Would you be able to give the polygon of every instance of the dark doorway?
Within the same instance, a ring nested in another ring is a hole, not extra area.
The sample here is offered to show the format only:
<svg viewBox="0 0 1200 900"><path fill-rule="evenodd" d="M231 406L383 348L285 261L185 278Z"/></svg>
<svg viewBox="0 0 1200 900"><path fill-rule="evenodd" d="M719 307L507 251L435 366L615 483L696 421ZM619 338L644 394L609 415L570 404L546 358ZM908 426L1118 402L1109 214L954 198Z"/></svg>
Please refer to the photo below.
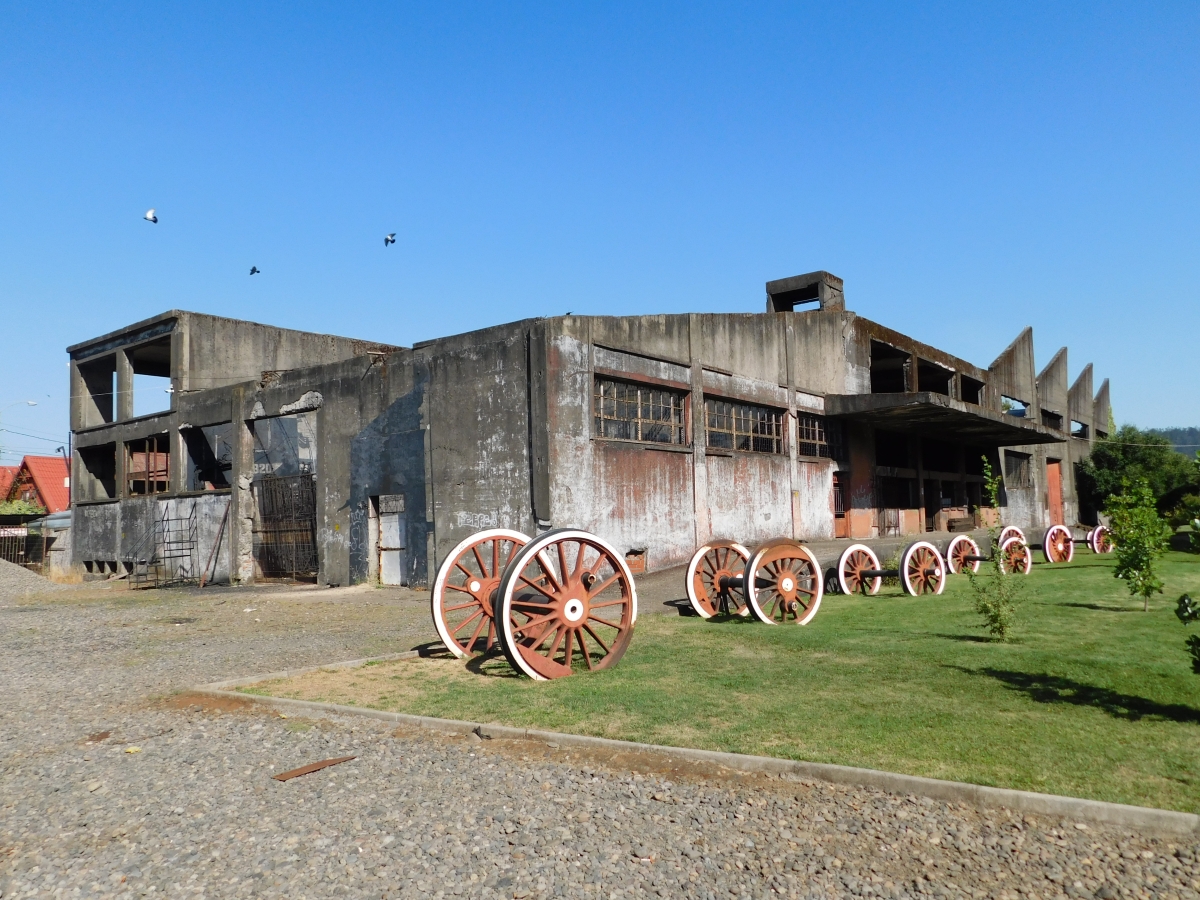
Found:
<svg viewBox="0 0 1200 900"><path fill-rule="evenodd" d="M315 479L311 474L262 478L252 484L257 510L253 540L254 556L262 577L269 579L315 582L318 574L318 558L315 535L316 521Z"/></svg>

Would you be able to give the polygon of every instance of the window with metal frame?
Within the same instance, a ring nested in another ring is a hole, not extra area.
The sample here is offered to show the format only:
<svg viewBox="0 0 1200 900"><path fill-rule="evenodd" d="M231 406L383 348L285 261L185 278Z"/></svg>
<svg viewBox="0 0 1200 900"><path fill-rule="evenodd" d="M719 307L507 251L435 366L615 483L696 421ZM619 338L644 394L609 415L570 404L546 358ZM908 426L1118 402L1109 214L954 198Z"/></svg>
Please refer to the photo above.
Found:
<svg viewBox="0 0 1200 900"><path fill-rule="evenodd" d="M832 422L821 416L800 412L797 416L797 453L801 456L835 459L842 459L840 425L837 421Z"/></svg>
<svg viewBox="0 0 1200 900"><path fill-rule="evenodd" d="M684 413L685 393L664 388L597 377L594 384L594 436L605 438L682 445L686 444Z"/></svg>
<svg viewBox="0 0 1200 900"><path fill-rule="evenodd" d="M1011 489L1020 488L1029 488L1033 487L1031 472L1031 455L1007 450L1003 453L1005 457L1005 469L1004 476L1005 486Z"/></svg>
<svg viewBox="0 0 1200 900"><path fill-rule="evenodd" d="M706 446L710 448L780 454L785 453L784 430L784 412L771 408L710 398L705 398L705 418Z"/></svg>

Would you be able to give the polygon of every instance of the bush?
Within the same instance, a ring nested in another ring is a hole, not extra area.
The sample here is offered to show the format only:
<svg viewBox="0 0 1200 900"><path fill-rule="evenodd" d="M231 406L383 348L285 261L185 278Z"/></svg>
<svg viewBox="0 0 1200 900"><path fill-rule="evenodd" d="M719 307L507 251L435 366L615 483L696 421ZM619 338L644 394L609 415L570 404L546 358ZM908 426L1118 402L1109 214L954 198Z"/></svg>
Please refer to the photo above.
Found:
<svg viewBox="0 0 1200 900"><path fill-rule="evenodd" d="M1121 493L1110 496L1106 502L1117 561L1113 576L1127 581L1131 595L1142 597L1147 612L1151 594L1163 592L1163 584L1154 571L1154 562L1166 552L1171 531L1158 514L1150 487L1144 480L1124 483Z"/></svg>
<svg viewBox="0 0 1200 900"><path fill-rule="evenodd" d="M1002 641L1007 641L1015 621L1018 607L1024 600L1024 585L1023 576L1005 572L1002 567L998 542L999 528L993 527L988 530L991 553L987 564L991 571L985 576L976 574L970 565L964 569L970 583L976 612L984 619L984 625L992 635ZM988 459L984 457L983 468L985 479L984 492L993 507L998 506L998 495L1002 481L998 475L994 474Z"/></svg>
<svg viewBox="0 0 1200 900"><path fill-rule="evenodd" d="M1081 505L1089 509L1107 511L1107 498L1121 494L1126 483L1145 481L1155 500L1170 498L1164 512L1178 502L1181 492L1200 493L1188 489L1198 481L1196 465L1191 459L1175 451L1167 438L1126 424L1107 438L1096 440L1090 455L1077 467L1077 488Z"/></svg>
<svg viewBox="0 0 1200 900"><path fill-rule="evenodd" d="M1185 594L1179 598L1176 610L1176 615L1181 621L1186 626L1200 618L1200 606L1197 606L1189 595ZM1185 643L1192 661L1193 673L1200 674L1200 635L1190 635Z"/></svg>
<svg viewBox="0 0 1200 900"><path fill-rule="evenodd" d="M48 510L30 501L20 500L12 500L0 502L0 515L45 515Z"/></svg>

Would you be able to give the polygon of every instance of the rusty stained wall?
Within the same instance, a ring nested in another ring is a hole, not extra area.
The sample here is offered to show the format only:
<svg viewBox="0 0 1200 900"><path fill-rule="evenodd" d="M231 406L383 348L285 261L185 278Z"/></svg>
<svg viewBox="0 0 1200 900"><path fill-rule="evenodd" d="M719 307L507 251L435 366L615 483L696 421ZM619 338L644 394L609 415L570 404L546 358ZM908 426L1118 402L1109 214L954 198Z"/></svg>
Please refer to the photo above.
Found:
<svg viewBox="0 0 1200 900"><path fill-rule="evenodd" d="M1001 397L1007 396L1025 403L1028 410L1027 414L1037 420L1040 407L1034 363L1033 329L1027 326L1018 336L996 359L989 368L989 384L986 392L988 405L997 410L1001 409ZM1025 528L1044 527L1046 521L1044 456L1038 446L1014 446L1004 450L1030 455L1031 488L1019 488L1005 479L1001 515L1002 522ZM1005 473L1002 460L1001 474Z"/></svg>
<svg viewBox="0 0 1200 900"><path fill-rule="evenodd" d="M1045 425L1043 411L1063 417L1063 431L1069 435L1068 350L1063 346L1037 376L1038 416L1036 420ZM1060 462L1063 515L1063 522L1069 524L1078 521L1078 510L1070 448L1068 442L1037 445L1033 454L1039 471L1043 472L1051 460ZM1045 510L1045 524L1050 525L1049 482L1046 478L1043 483L1045 492L1041 499Z"/></svg>

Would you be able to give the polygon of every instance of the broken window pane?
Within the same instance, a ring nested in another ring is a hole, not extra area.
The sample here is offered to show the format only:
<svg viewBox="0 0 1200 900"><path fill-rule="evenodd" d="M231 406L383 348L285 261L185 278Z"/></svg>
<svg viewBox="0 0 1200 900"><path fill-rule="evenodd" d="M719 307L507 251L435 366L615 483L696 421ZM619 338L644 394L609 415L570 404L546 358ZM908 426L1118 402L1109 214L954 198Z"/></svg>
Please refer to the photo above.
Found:
<svg viewBox="0 0 1200 900"><path fill-rule="evenodd" d="M188 452L187 491L219 490L230 487L230 477L233 459L233 423L223 423L215 425L180 430Z"/></svg>
<svg viewBox="0 0 1200 900"><path fill-rule="evenodd" d="M661 388L604 378L596 378L594 389L595 436L627 440L685 445L683 414L685 394Z"/></svg>
<svg viewBox="0 0 1200 900"><path fill-rule="evenodd" d="M256 479L265 476L290 476L317 473L316 411L307 411L291 415L253 420L249 423L252 436L253 450L253 475Z"/></svg>

